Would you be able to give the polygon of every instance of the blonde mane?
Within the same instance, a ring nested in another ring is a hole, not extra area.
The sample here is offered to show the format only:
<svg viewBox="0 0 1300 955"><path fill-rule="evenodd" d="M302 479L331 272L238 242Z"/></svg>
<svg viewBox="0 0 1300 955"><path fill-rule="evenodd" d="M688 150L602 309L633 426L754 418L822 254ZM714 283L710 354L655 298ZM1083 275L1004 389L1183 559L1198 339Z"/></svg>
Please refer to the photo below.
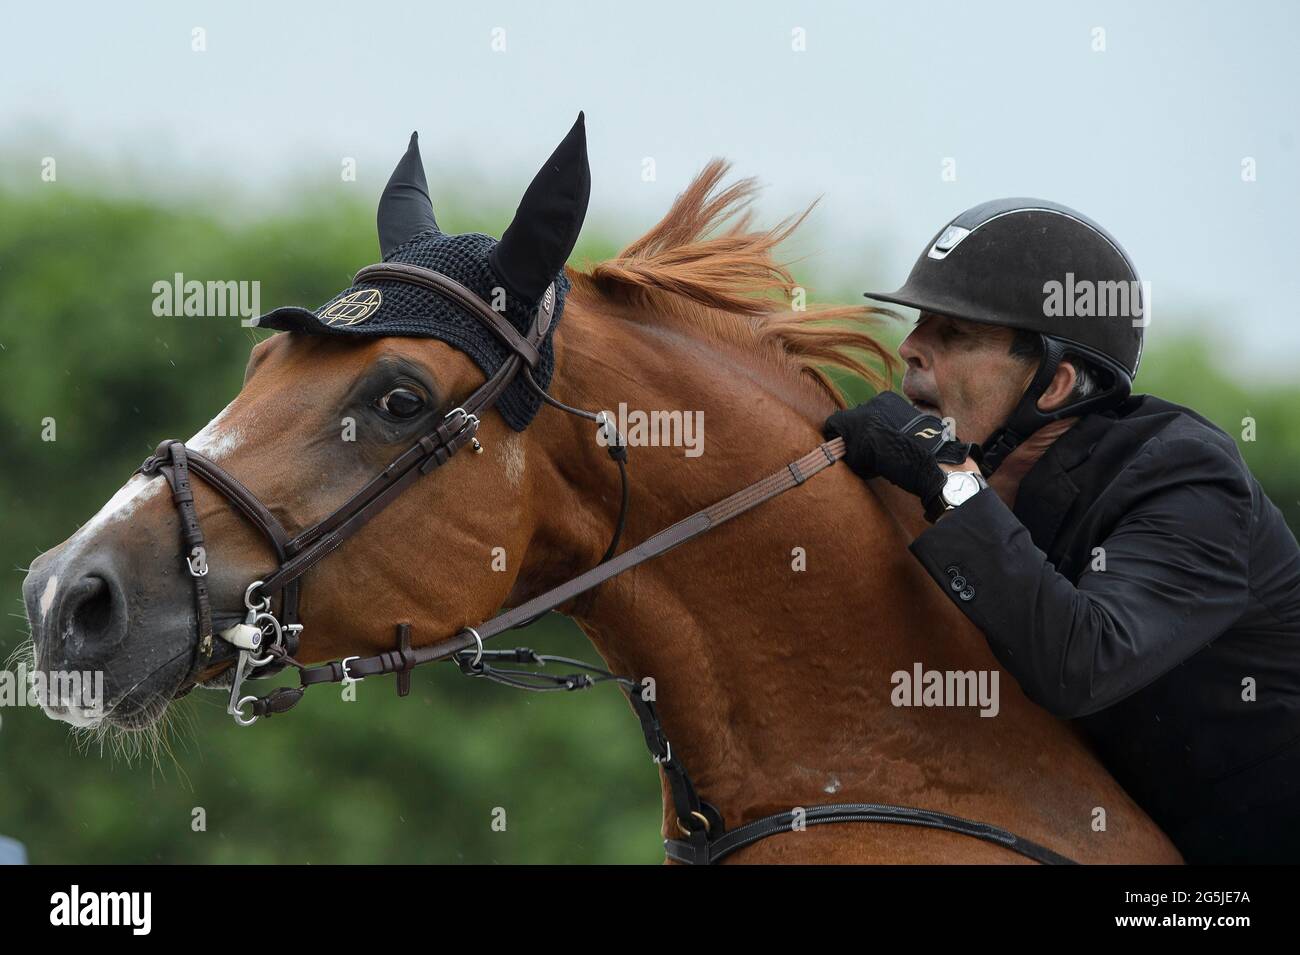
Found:
<svg viewBox="0 0 1300 955"><path fill-rule="evenodd" d="M901 362L867 327L884 317L898 318L891 310L867 306L809 305L797 312L791 304L796 283L786 264L776 261L773 250L796 230L814 206L766 231L753 229L749 206L759 189L755 179L744 179L718 191L731 164L716 158L693 180L658 224L612 259L595 265L589 272L569 271L576 295L601 298L613 304L640 306L627 312L641 319L672 323L715 342L735 346L766 360L798 381L810 382L842 408L847 402L828 371L833 368L864 379L878 390L889 388Z"/></svg>

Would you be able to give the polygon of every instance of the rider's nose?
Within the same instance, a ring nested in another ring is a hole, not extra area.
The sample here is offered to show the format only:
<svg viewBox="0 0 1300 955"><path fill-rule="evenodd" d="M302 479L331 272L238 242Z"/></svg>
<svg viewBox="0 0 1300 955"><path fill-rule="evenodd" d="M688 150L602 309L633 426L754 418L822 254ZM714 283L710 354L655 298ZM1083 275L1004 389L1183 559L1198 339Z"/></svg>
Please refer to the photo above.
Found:
<svg viewBox="0 0 1300 955"><path fill-rule="evenodd" d="M61 602L58 618L62 654L70 661L103 655L121 643L127 634L127 607L124 593L112 575L103 570L83 575L73 583Z"/></svg>
<svg viewBox="0 0 1300 955"><path fill-rule="evenodd" d="M928 355L922 343L918 339L917 331L912 331L899 346L899 355L909 366L923 370L928 364Z"/></svg>

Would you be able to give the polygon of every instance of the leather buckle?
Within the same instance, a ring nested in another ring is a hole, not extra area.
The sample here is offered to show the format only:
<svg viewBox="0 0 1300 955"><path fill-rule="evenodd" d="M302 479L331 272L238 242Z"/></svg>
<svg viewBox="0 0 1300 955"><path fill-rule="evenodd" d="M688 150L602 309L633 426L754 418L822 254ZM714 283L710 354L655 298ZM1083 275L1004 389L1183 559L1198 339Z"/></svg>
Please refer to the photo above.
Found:
<svg viewBox="0 0 1300 955"><path fill-rule="evenodd" d="M680 832L689 839L695 832L702 832L707 835L711 828L711 822L702 812L696 811L691 811L689 815L700 822L704 828L700 829L688 829L683 823L681 819L677 819L677 825Z"/></svg>

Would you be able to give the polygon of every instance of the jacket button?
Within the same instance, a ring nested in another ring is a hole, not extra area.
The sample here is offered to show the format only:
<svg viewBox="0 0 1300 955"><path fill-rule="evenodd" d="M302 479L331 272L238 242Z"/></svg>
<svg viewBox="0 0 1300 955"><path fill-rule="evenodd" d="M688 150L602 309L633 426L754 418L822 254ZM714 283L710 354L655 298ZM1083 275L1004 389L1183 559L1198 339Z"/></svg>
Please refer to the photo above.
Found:
<svg viewBox="0 0 1300 955"><path fill-rule="evenodd" d="M950 585L953 591L961 591L967 587L967 581L965 577L960 575L957 575L951 580Z"/></svg>
<svg viewBox="0 0 1300 955"><path fill-rule="evenodd" d="M945 572L951 577L960 573L960 568L956 565L951 565L947 567Z"/></svg>
<svg viewBox="0 0 1300 955"><path fill-rule="evenodd" d="M967 602L971 600L975 597L975 591L973 587L966 587L958 595L961 600Z"/></svg>

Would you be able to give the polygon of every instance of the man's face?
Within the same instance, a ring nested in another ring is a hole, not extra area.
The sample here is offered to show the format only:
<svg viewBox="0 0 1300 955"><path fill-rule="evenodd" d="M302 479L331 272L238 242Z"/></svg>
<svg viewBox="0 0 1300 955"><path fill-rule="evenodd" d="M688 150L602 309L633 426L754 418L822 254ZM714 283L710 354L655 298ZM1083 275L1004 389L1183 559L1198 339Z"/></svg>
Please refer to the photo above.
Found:
<svg viewBox="0 0 1300 955"><path fill-rule="evenodd" d="M922 312L912 333L900 344L899 353L908 366L903 379L903 392L917 409L954 421L958 439L980 445L1006 420L1033 377L1034 368L1008 352L1015 333L1010 329Z"/></svg>

